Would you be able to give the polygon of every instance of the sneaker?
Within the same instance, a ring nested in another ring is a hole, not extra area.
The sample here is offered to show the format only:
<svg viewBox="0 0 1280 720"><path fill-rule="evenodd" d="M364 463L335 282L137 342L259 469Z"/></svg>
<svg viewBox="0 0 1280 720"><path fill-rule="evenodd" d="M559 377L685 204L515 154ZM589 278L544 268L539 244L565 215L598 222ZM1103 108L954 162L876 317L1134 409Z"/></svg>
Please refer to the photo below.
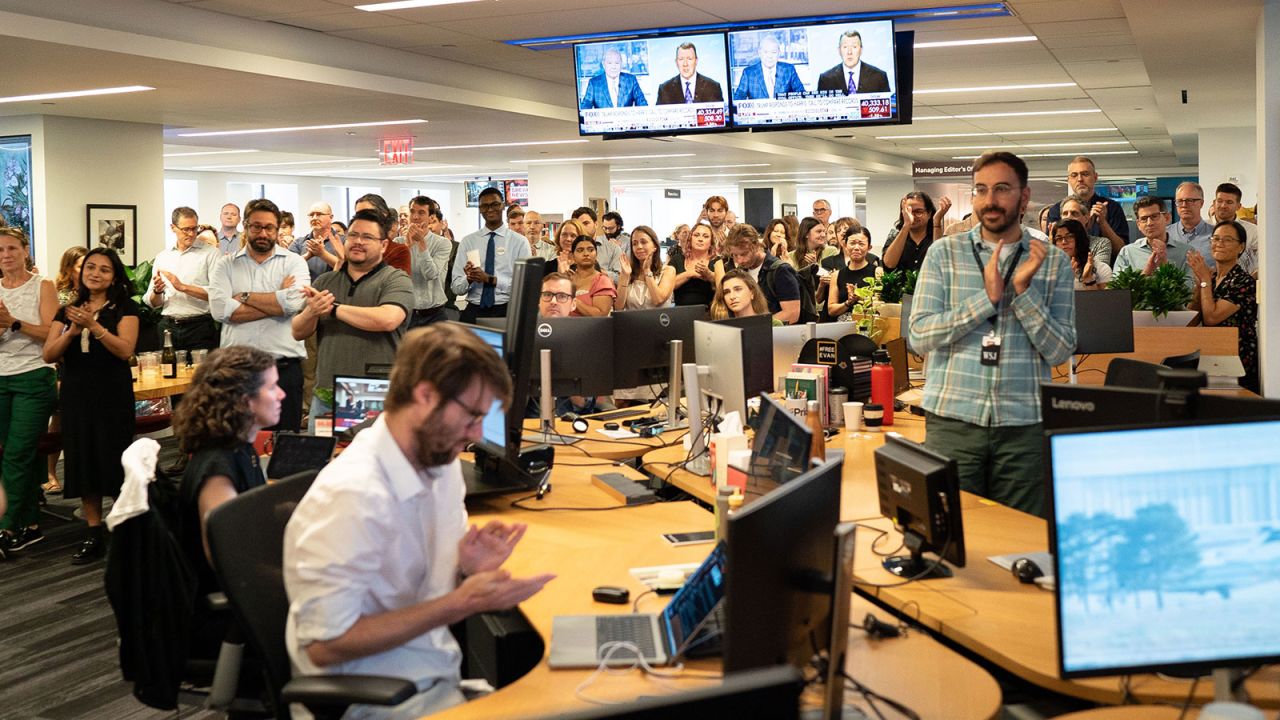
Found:
<svg viewBox="0 0 1280 720"><path fill-rule="evenodd" d="M6 551L11 552L23 549L42 541L45 538L38 527L34 528L29 527L20 529L15 532L9 532L5 533L3 539L0 539L0 548Z"/></svg>
<svg viewBox="0 0 1280 720"><path fill-rule="evenodd" d="M71 561L72 565L83 565L91 563L104 557L106 553L106 540L99 534L92 534L82 542L79 549L73 555Z"/></svg>

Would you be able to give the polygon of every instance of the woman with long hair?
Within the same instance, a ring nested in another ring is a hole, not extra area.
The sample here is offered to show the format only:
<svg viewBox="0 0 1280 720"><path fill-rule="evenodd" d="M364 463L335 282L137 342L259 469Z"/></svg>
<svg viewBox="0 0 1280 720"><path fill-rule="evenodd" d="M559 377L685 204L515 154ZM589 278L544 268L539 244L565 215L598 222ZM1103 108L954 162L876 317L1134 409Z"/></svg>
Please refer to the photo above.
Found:
<svg viewBox="0 0 1280 720"><path fill-rule="evenodd" d="M609 315L618 292L608 274L602 272L597 262L597 245L595 239L581 234L572 243L572 276L575 288L574 308L571 312L571 316L602 317Z"/></svg>
<svg viewBox="0 0 1280 720"><path fill-rule="evenodd" d="M775 218L767 225L764 237L770 254L780 258L789 263L793 262L790 255L795 250L795 236L786 222L781 218Z"/></svg>
<svg viewBox="0 0 1280 720"><path fill-rule="evenodd" d="M655 232L649 226L639 225L632 230L630 248L622 263L617 296L614 302L614 310L650 309L667 305L671 299L675 280L675 269L662 263Z"/></svg>
<svg viewBox="0 0 1280 720"><path fill-rule="evenodd" d="M679 305L698 305L709 306L714 298L716 291L715 283L717 268L722 261L714 255L713 246L714 233L710 225L704 222L697 222L691 230L688 242L682 253L671 257L669 264L674 270L674 304Z"/></svg>
<svg viewBox="0 0 1280 720"><path fill-rule="evenodd" d="M135 423L134 395L129 363L138 339L138 308L131 298L132 290L120 258L112 249L94 248L84 258L77 300L56 312L42 353L45 363L63 362L60 404L65 457L64 497L81 499L81 508L88 527L86 538L72 558L73 564L86 564L102 557L106 549L102 523L102 497L118 495L124 477L120 457L133 439Z"/></svg>
<svg viewBox="0 0 1280 720"><path fill-rule="evenodd" d="M195 372L191 385L174 414L173 427L181 452L191 456L182 477L180 494L182 510L178 539L197 578L197 598L222 590L210 565L205 522L212 509L265 482L252 441L261 429L277 424L284 392L278 385L278 374L273 357L264 351L246 346L231 346L213 350ZM226 629L217 616L204 610L204 603L197 602L192 632L193 657L215 657Z"/></svg>
<svg viewBox="0 0 1280 720"><path fill-rule="evenodd" d="M1105 289L1112 276L1111 270L1105 263L1095 262L1095 254L1091 249L1089 237L1082 223L1075 219L1060 221L1050 226L1050 235L1054 245L1067 254L1071 261L1076 290L1094 290Z"/></svg>
<svg viewBox="0 0 1280 720"><path fill-rule="evenodd" d="M3 447L0 463L0 476L9 507L0 518L0 557L40 541L43 537L39 527L39 494L42 478L37 453L38 440L45 431L56 400L56 382L53 368L42 356L42 347L58 308L54 283L31 273L25 266L29 255L29 242L24 232L18 227L0 227L0 329L4 330L0 338L0 443Z"/></svg>
<svg viewBox="0 0 1280 720"><path fill-rule="evenodd" d="M881 259L885 269L920 270L924 257L932 243L940 234L934 226L945 217L945 209L940 213L933 200L926 192L912 191L903 196L900 206L900 214L887 239Z"/></svg>
<svg viewBox="0 0 1280 720"><path fill-rule="evenodd" d="M573 263L572 248L574 239L587 234L582 225L575 220L570 219L563 222L558 227L554 241L556 255L545 260L545 274L556 272L571 275Z"/></svg>
<svg viewBox="0 0 1280 720"><path fill-rule="evenodd" d="M74 246L64 252L60 261L59 270L54 283L60 308L74 301L78 295L80 272L84 257L87 253L87 248L80 246Z"/></svg>
<svg viewBox="0 0 1280 720"><path fill-rule="evenodd" d="M716 297L711 306L711 316L713 320L745 317L768 314L767 302L762 290L749 273L743 270L734 269L726 271L720 282Z"/></svg>
<svg viewBox="0 0 1280 720"><path fill-rule="evenodd" d="M806 317L803 303L799 322L821 321L826 320L821 310L827 299L828 290L833 274L822 268L819 263L827 243L827 225L813 217L806 217L801 222L796 246L791 255L791 262L795 269L801 292L809 294L813 299L813 306L817 309L816 316Z"/></svg>

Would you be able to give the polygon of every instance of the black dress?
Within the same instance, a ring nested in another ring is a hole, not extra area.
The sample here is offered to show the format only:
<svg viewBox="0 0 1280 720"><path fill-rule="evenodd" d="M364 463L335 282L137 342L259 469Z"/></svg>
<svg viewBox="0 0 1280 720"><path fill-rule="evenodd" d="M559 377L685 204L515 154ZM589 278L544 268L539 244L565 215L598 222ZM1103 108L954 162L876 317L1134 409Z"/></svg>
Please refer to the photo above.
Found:
<svg viewBox="0 0 1280 720"><path fill-rule="evenodd" d="M709 307L714 298L715 292L714 282L705 280L700 277L692 277L673 291L674 305L701 305ZM680 253L669 256L668 264L675 269L677 275L686 271L684 254ZM708 261L708 267L714 272L718 259L713 257Z"/></svg>
<svg viewBox="0 0 1280 720"><path fill-rule="evenodd" d="M64 498L78 498L84 496L117 496L123 481L121 455L133 440L135 425L135 399L128 360L116 357L89 332L88 352L82 352L81 338L74 338L62 358L60 403L65 463ZM139 315L133 300L126 299L103 307L97 321L108 331L115 334L122 318ZM68 325L64 307L56 313L55 321Z"/></svg>
<svg viewBox="0 0 1280 720"><path fill-rule="evenodd" d="M200 450L192 456L182 477L180 490L181 512L179 542L197 578L195 611L192 620L191 649L193 657L215 657L226 630L225 614L215 615L208 612L202 600L209 594L221 591L221 587L205 555L199 515L199 496L205 482L209 477L222 476L228 477L238 495L266 483L256 453L251 443L243 442L232 448L219 448Z"/></svg>

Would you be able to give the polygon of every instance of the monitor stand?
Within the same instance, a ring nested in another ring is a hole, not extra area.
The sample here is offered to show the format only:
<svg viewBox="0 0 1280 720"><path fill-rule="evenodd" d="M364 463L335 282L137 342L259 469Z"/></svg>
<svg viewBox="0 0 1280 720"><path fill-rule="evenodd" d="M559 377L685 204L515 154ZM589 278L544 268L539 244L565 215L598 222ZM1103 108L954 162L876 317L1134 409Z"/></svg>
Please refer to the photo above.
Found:
<svg viewBox="0 0 1280 720"><path fill-rule="evenodd" d="M904 535L904 544L910 552L910 556L896 556L885 559L882 564L884 568L894 575L905 579L920 580L952 577L953 573L944 563L941 559L934 561L924 560L922 548L924 543L923 538L913 531L908 530Z"/></svg>
<svg viewBox="0 0 1280 720"><path fill-rule="evenodd" d="M681 429L689 427L687 417L681 417L680 404L682 393L682 385L681 378L683 371L683 341L677 339L669 341L670 354L669 363L669 376L667 386L666 410L658 415L666 420L665 424L667 430Z"/></svg>
<svg viewBox="0 0 1280 720"><path fill-rule="evenodd" d="M682 364L688 407L688 413L690 432L690 459L684 466L686 470L695 474L709 477L711 473L709 453L706 446L707 439L705 435L701 409L702 402L698 369L698 365L692 363Z"/></svg>
<svg viewBox="0 0 1280 720"><path fill-rule="evenodd" d="M577 442L580 438L563 435L555 430L554 401L551 390L552 377L551 372L551 349L545 348L540 350L540 395L539 399L540 411L539 430L522 434L522 441L538 444L559 445L571 445Z"/></svg>

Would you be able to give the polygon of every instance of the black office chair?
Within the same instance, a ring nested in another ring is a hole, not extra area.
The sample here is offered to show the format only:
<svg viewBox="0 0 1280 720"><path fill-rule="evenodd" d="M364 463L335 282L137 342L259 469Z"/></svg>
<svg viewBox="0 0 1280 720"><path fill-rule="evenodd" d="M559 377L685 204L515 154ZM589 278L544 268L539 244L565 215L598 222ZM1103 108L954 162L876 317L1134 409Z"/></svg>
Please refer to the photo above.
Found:
<svg viewBox="0 0 1280 720"><path fill-rule="evenodd" d="M1186 354L1167 357L1161 363L1168 368L1180 369L1197 370L1199 367L1200 353L1199 349Z"/></svg>
<svg viewBox="0 0 1280 720"><path fill-rule="evenodd" d="M317 719L340 718L351 704L396 705L410 698L417 691L413 682L398 678L344 675L291 678L291 666L285 643L285 630L289 604L282 573L284 531L289 518L317 475L317 471L307 471L245 493L215 509L207 519L206 530L214 567L235 616L245 630L249 644L263 661L277 717L287 717L289 703L303 704Z"/></svg>
<svg viewBox="0 0 1280 720"><path fill-rule="evenodd" d="M1109 386L1145 389L1160 389L1162 383L1158 373L1167 366L1131 359L1118 357L1112 359L1108 365L1104 385Z"/></svg>

